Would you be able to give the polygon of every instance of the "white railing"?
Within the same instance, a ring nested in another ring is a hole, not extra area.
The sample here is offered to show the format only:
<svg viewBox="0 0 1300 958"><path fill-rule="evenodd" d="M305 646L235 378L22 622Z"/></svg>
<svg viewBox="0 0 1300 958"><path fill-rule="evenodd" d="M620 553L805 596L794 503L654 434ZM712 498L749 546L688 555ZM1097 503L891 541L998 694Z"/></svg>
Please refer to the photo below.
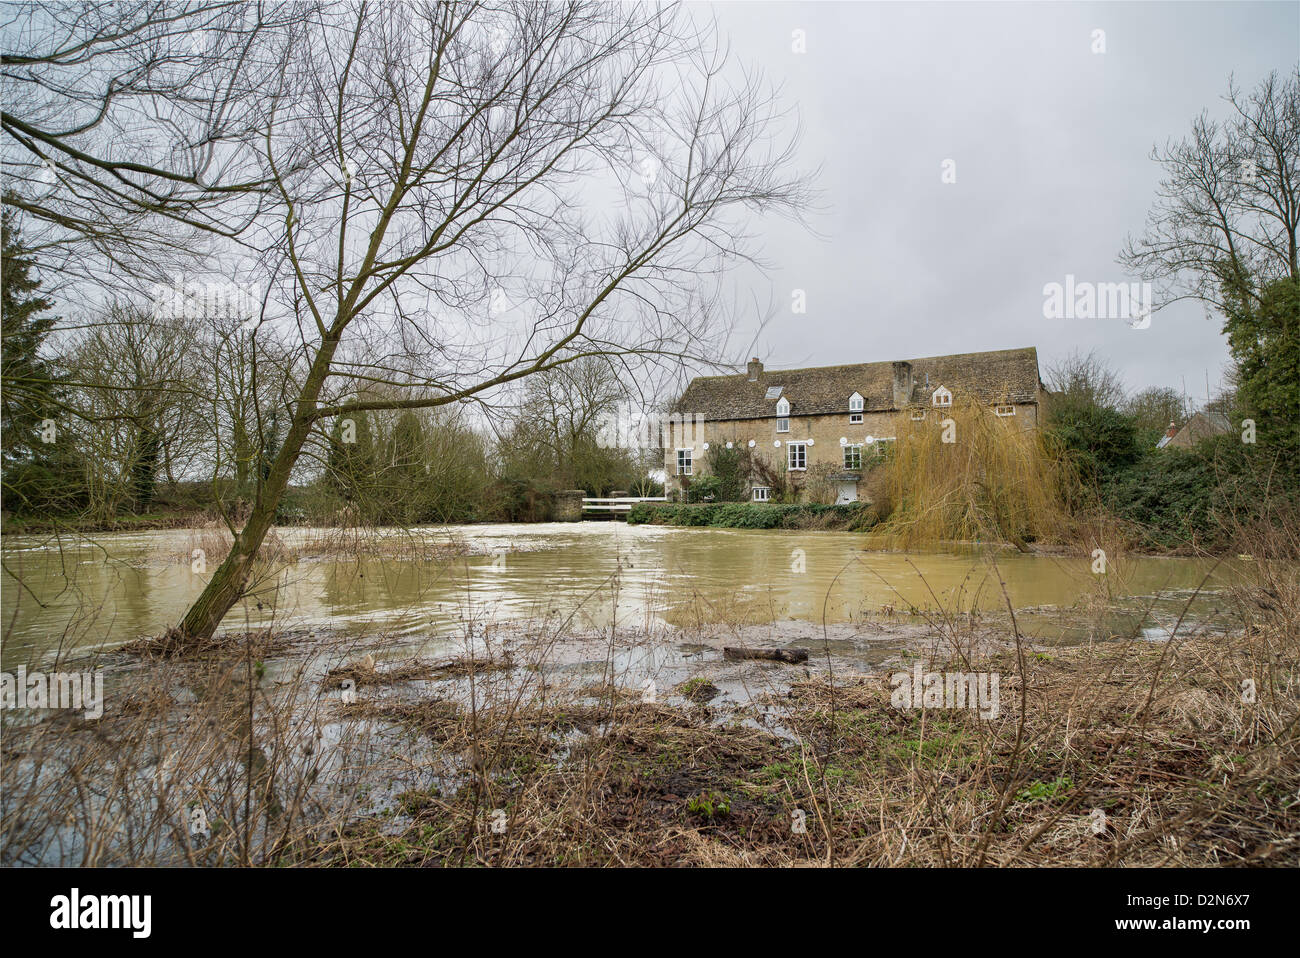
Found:
<svg viewBox="0 0 1300 958"><path fill-rule="evenodd" d="M631 497L609 498L582 498L582 512L590 512L610 514L625 513L630 511L633 505L644 502L667 502L667 496L658 497Z"/></svg>

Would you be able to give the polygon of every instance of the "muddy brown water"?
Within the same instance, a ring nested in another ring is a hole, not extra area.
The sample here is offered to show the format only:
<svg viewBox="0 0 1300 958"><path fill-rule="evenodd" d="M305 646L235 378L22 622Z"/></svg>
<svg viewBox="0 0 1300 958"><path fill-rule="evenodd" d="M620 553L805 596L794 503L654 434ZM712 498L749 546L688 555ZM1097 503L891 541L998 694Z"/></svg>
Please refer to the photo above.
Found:
<svg viewBox="0 0 1300 958"><path fill-rule="evenodd" d="M923 612L1004 614L1009 601L1027 635L1066 642L1114 631L1162 639L1187 604L1192 621L1221 622L1229 611L1223 587L1251 570L1245 563L1143 557L1110 560L1105 578L1091 572L1091 558L1030 555L956 547L920 552L870 551L855 533L630 526L617 521L572 524L488 525L393 530L377 555L342 555L325 547L335 532L300 528L277 530L288 554L299 558L277 564L257 590L230 613L224 627L323 628L359 636L434 637L455 629L469 618L503 622L560 618L583 630L610 626L691 629L719 622L745 626L781 622L800 636L815 626L902 619ZM211 530L161 530L76 537L10 536L3 539L3 668L47 660L57 651L88 651L159 633L180 618L222 556ZM194 550L206 547L205 563L195 563Z"/></svg>

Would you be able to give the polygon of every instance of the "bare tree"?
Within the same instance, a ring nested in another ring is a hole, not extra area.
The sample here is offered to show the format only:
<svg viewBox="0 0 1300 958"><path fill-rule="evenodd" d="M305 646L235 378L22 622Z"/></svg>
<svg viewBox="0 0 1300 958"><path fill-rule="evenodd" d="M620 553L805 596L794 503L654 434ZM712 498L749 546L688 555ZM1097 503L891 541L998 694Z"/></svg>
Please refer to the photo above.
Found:
<svg viewBox="0 0 1300 958"><path fill-rule="evenodd" d="M218 509L225 510L226 491L241 499L250 499L255 495L259 472L265 469L266 453L283 430L288 398L295 388L294 366L297 356L291 345L265 331L257 338L247 334L252 318L220 312L205 314L198 332L202 345L201 368L195 378L196 407L203 411L203 458ZM226 522L233 528L238 515L226 515Z"/></svg>
<svg viewBox="0 0 1300 958"><path fill-rule="evenodd" d="M0 141L7 182L6 202L23 211L33 252L45 266L66 276L93 275L102 280L110 269L118 287L135 276L159 279L171 264L193 261L205 248L198 240L237 237L256 220L272 180L248 147L279 100L283 73L298 29L315 14L311 3L213 1L180 3L138 0L114 3L7 3L0 26L4 109L0 121L5 136Z"/></svg>
<svg viewBox="0 0 1300 958"><path fill-rule="evenodd" d="M1124 412L1133 417L1140 427L1163 430L1171 423L1181 424L1188 416L1191 405L1185 396L1177 390L1169 387L1150 387L1139 392L1128 398L1123 405Z"/></svg>
<svg viewBox="0 0 1300 958"><path fill-rule="evenodd" d="M86 450L87 483L93 507L108 516L127 501L138 511L152 503L158 481L165 476L174 481L178 472L187 472L200 428L196 414L196 344L193 335L173 317L156 317L149 310L129 305L113 306L107 317L87 327L73 346L65 388L71 393L68 405L76 413L74 429Z"/></svg>
<svg viewBox="0 0 1300 958"><path fill-rule="evenodd" d="M502 409L505 428L499 429L500 444L505 455L512 458L521 453L535 462L534 470L553 475L565 488L585 488L594 494L604 494L613 482L631 483L639 464L626 448L602 445L600 433L603 422L631 399L631 391L619 374L621 369L604 356L587 356L570 364L526 379L520 404Z"/></svg>
<svg viewBox="0 0 1300 958"><path fill-rule="evenodd" d="M302 370L284 411L285 433L259 482L251 514L222 562L178 628L185 637L208 637L242 594L251 566L302 454L327 441L327 421L381 409L418 409L489 398L505 384L594 355L651 361L689 357L720 319L697 308L727 262L747 254L741 215L756 210L798 215L809 198L800 179L786 172L793 144L775 139L780 110L754 77L733 77L712 41L681 9L570 2L564 3L369 5L329 8L310 29L285 77L287 93L265 128L261 150L279 193L279 210L260 221L261 261L273 278L264 325L296 334Z"/></svg>
<svg viewBox="0 0 1300 958"><path fill-rule="evenodd" d="M1230 81L1226 101L1232 109L1227 120L1215 121L1205 112L1194 122L1190 137L1153 150L1152 157L1166 172L1140 240L1130 237L1119 257L1119 263L1156 285L1161 306L1184 298L1198 299L1223 311L1230 295L1254 297L1270 282L1283 277L1300 278L1297 238L1300 228L1300 70L1283 76L1272 72L1247 96Z"/></svg>
<svg viewBox="0 0 1300 958"><path fill-rule="evenodd" d="M1047 364L1044 371L1044 380L1049 390L1070 401L1076 401L1107 408L1118 409L1125 399L1126 390L1122 377L1101 357L1092 352L1085 354L1075 351L1063 359Z"/></svg>

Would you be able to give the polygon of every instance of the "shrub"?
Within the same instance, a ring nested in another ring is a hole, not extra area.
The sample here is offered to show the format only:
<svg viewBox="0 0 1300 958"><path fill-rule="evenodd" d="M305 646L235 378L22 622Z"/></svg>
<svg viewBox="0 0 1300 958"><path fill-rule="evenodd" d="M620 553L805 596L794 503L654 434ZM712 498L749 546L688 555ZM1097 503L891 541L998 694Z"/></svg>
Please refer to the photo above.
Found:
<svg viewBox="0 0 1300 958"><path fill-rule="evenodd" d="M723 443L715 442L707 452L708 472L718 480L714 494L717 501L742 502L748 498L752 458L747 448L741 445L734 445L729 450Z"/></svg>
<svg viewBox="0 0 1300 958"><path fill-rule="evenodd" d="M1138 525L1141 546L1164 549L1192 546L1213 551L1229 550L1240 527L1260 519L1269 508L1291 513L1297 508L1296 497L1278 468L1280 459L1263 450L1248 449L1233 433L1205 440L1190 450L1171 448L1150 452L1133 464L1106 477L1100 487L1102 503L1118 517Z"/></svg>
<svg viewBox="0 0 1300 958"><path fill-rule="evenodd" d="M1048 434L1057 442L1073 464L1080 479L1089 484L1095 483L1102 476L1133 464L1141 454L1135 422L1132 418L1114 409L1079 400L1057 397L1049 405L1047 420Z"/></svg>
<svg viewBox="0 0 1300 958"><path fill-rule="evenodd" d="M750 529L770 529L775 528L800 529L812 527L854 529L870 526L869 511L862 503L832 505L812 504L729 503L689 505L641 503L633 506L627 517L628 524L655 524L700 527L705 526Z"/></svg>
<svg viewBox="0 0 1300 958"><path fill-rule="evenodd" d="M722 500L723 480L715 475L705 474L695 477L687 490L687 501L692 503Z"/></svg>

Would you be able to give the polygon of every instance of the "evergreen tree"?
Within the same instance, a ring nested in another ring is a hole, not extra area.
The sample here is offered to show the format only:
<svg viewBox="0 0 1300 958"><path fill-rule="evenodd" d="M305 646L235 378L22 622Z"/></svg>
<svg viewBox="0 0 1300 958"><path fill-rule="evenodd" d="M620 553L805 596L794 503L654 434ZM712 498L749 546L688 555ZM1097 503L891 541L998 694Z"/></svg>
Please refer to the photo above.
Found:
<svg viewBox="0 0 1300 958"><path fill-rule="evenodd" d="M41 352L58 318L48 314L54 303L40 293L41 282L35 261L23 244L15 209L6 203L0 211L0 464L2 468L4 509L11 512L68 511L84 504L85 483L67 418L61 415L63 395L56 363Z"/></svg>
<svg viewBox="0 0 1300 958"><path fill-rule="evenodd" d="M1255 420L1259 446L1279 452L1282 461L1294 473L1300 460L1300 279L1288 277L1267 284L1257 297L1230 293L1224 328L1238 370L1238 399L1246 416ZM1239 421L1233 427L1240 430Z"/></svg>
<svg viewBox="0 0 1300 958"><path fill-rule="evenodd" d="M0 215L0 296L4 315L0 324L0 375L3 385L0 407L2 411L3 450L6 461L27 459L37 452L39 424L52 415L56 397L56 377L52 364L40 354L57 317L45 314L53 307L52 301L38 293L42 282L35 273L36 265L23 246L14 208L5 204Z"/></svg>
<svg viewBox="0 0 1300 958"><path fill-rule="evenodd" d="M375 444L369 418L363 414L357 414L345 419L335 420L330 436L328 455L328 471L327 482L334 492L349 503L358 504L365 496L365 491L373 482L376 467Z"/></svg>

